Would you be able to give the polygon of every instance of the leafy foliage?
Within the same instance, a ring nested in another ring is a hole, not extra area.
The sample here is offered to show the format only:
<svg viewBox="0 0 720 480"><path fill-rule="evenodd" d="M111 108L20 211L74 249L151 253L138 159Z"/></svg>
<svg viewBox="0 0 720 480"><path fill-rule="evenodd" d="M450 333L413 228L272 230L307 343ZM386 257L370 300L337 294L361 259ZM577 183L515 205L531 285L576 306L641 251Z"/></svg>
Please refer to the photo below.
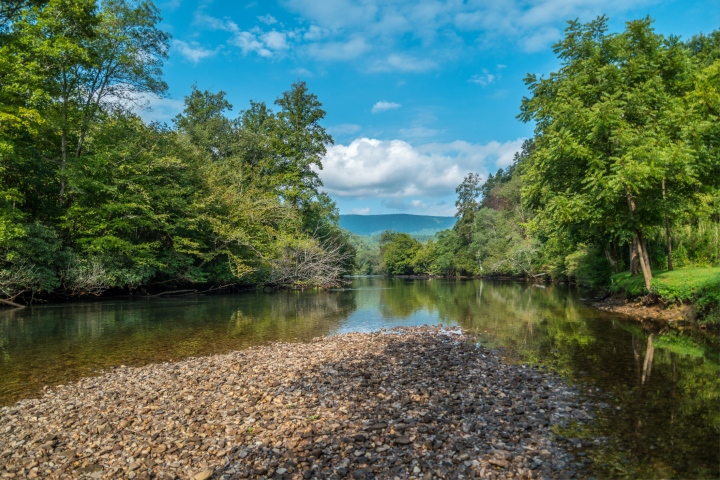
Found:
<svg viewBox="0 0 720 480"><path fill-rule="evenodd" d="M192 90L173 126L143 123L130 109L146 94L162 95L167 88L162 79L162 66L168 50L169 35L158 28L160 13L151 0L53 0L26 2L0 10L0 234L0 293L8 298L46 294L98 294L108 289L153 290L195 284L270 283L274 285L331 286L351 267L354 250L338 227L338 215L333 201L319 190L321 184L316 171L331 139L320 123L325 115L316 96L300 81L277 99L278 113L260 103L253 103L234 120L228 115L232 108L223 93ZM305 273L287 275L291 262Z"/></svg>

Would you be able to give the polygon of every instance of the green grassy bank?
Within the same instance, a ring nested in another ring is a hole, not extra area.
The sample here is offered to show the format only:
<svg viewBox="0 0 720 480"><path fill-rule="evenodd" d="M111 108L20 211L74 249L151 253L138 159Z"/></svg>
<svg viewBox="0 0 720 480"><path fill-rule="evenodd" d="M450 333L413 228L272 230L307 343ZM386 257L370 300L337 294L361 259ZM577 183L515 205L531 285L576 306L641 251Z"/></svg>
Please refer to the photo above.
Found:
<svg viewBox="0 0 720 480"><path fill-rule="evenodd" d="M720 267L713 267L709 268L685 268L668 271L653 271L652 293L658 296L664 303L671 304L687 303L693 305L698 318L704 323L720 323ZM611 290L619 293L624 292L630 297L637 297L646 294L643 276L632 277L628 271L613 276Z"/></svg>

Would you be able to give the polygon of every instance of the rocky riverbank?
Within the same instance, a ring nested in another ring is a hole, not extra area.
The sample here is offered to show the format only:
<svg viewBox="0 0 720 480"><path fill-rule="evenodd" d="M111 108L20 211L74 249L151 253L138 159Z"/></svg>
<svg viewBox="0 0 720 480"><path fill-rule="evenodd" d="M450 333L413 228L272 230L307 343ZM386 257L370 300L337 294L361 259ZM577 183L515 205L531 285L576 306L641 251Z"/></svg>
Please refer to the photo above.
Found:
<svg viewBox="0 0 720 480"><path fill-rule="evenodd" d="M689 322L693 321L695 317L692 306L685 304L669 306L660 302L657 298L639 297L629 300L625 294L615 294L591 305L603 311L622 314L641 322L645 321L662 322L673 324Z"/></svg>
<svg viewBox="0 0 720 480"><path fill-rule="evenodd" d="M578 451L588 446L577 440L560 445L549 430L555 424L590 421L591 410L578 402L577 394L557 377L531 367L506 363L499 352L481 347L459 332L429 326L368 334L350 334L318 339L310 343L278 343L227 354L135 368L119 368L100 376L47 390L42 398L26 400L0 410L0 478L183 478L201 480L212 478L569 478L583 474L583 453L574 458L566 448Z"/></svg>

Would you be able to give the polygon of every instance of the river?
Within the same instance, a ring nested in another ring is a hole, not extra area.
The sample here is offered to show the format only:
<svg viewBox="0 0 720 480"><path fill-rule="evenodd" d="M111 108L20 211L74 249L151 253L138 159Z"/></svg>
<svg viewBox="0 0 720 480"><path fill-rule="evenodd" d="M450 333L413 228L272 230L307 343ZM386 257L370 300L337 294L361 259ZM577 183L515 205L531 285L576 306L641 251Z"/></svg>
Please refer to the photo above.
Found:
<svg viewBox="0 0 720 480"><path fill-rule="evenodd" d="M428 324L457 325L476 334L482 343L506 349L509 361L537 362L560 373L580 390L581 394L599 405L593 426L558 425L556 435L593 442L593 446L575 453L592 460L595 473L601 477L654 478L716 478L720 476L720 367L717 338L699 331L683 332L647 327L586 306L577 291L559 286L535 287L527 284L469 280L415 280L356 277L346 289L328 292L251 292L240 294L54 304L18 310L0 310L0 406L41 394L43 387L65 383L121 365L140 365L224 352L275 341L307 341L315 337L401 326Z"/></svg>

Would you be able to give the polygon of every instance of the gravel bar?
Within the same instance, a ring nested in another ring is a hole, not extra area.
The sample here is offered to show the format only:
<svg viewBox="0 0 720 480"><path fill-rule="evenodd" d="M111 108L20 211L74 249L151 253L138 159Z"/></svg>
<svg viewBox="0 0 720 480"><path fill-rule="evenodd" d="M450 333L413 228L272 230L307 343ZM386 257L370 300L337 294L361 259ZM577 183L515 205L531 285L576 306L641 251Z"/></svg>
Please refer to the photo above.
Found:
<svg viewBox="0 0 720 480"><path fill-rule="evenodd" d="M47 388L43 396L0 409L0 478L124 478L137 479L332 478L428 479L439 478L572 478L585 476L582 458L570 454L571 445L557 441L549 429L555 424L592 421L592 409L578 401L577 393L557 376L530 366L506 363L500 351L485 348L458 330L427 326L318 338L309 343L276 343L225 354L133 368L119 367L97 377L85 378L71 385Z"/></svg>

